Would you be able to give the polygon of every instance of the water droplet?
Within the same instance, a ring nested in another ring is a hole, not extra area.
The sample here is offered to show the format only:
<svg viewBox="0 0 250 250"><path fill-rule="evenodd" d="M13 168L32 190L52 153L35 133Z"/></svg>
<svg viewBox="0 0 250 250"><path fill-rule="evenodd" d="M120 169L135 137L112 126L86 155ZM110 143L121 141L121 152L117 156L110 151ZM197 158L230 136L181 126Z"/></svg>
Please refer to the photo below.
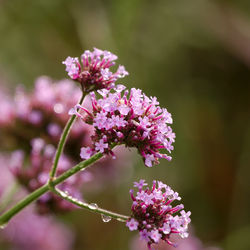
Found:
<svg viewBox="0 0 250 250"><path fill-rule="evenodd" d="M0 229L5 229L7 227L7 223L3 224L0 225Z"/></svg>
<svg viewBox="0 0 250 250"><path fill-rule="evenodd" d="M77 202L81 205L85 205L83 202L79 201Z"/></svg>
<svg viewBox="0 0 250 250"><path fill-rule="evenodd" d="M88 205L89 208L93 210L96 210L98 207L98 205L94 203L92 203Z"/></svg>
<svg viewBox="0 0 250 250"><path fill-rule="evenodd" d="M107 222L111 221L111 217L103 214L101 215L103 222Z"/></svg>
<svg viewBox="0 0 250 250"><path fill-rule="evenodd" d="M126 220L121 218L117 218L117 221L124 222L126 222Z"/></svg>
<svg viewBox="0 0 250 250"><path fill-rule="evenodd" d="M66 196L67 198L67 194L65 194L65 193L60 191L61 192L59 192L61 196L65 198Z"/></svg>

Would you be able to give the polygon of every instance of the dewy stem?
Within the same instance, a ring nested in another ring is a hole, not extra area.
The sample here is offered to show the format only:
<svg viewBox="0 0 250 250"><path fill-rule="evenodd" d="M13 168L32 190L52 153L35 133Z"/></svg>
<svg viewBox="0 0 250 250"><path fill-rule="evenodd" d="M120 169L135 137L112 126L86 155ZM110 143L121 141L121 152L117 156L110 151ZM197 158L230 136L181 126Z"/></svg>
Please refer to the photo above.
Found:
<svg viewBox="0 0 250 250"><path fill-rule="evenodd" d="M14 216L28 205L50 190L49 183L47 183L41 187L31 193L24 198L15 205L0 216L0 228L7 223ZM65 172L56 178L56 179L52 180L50 185L55 186L61 183L68 178L83 169L89 166L94 163L102 157L104 155L103 154L99 152L86 160L81 162Z"/></svg>
<svg viewBox="0 0 250 250"><path fill-rule="evenodd" d="M49 184L51 183L54 178L55 177L58 164L60 157L62 153L67 139L71 128L73 125L76 118L76 115L72 115L70 119L68 121L62 133L57 149L53 163L50 173L50 177ZM86 95L87 94L83 92L82 96L79 102L80 106L82 104L84 99Z"/></svg>
<svg viewBox="0 0 250 250"><path fill-rule="evenodd" d="M129 217L124 215L119 214L105 209L100 208L95 204L89 204L85 202L80 201L64 192L54 187L50 187L50 190L54 193L61 197L61 198L66 200L74 204L79 207L86 209L92 212L98 213L102 215L104 215L122 222L124 222L129 219Z"/></svg>

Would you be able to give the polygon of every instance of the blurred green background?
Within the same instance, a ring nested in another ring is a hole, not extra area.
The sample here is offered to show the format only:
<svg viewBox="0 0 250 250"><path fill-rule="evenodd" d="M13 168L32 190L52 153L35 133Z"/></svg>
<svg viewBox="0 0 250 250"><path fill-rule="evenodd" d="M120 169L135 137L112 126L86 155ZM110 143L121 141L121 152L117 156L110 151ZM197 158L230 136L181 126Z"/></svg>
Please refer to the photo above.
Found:
<svg viewBox="0 0 250 250"><path fill-rule="evenodd" d="M12 88L21 83L31 88L36 77L42 75L47 75L57 79L66 78L66 73L61 62L68 56L79 56L86 49L98 48L110 50L119 56L119 63L124 65L131 75L121 82L130 87L140 88L148 95L157 96L162 106L172 113L174 120L173 128L177 135L172 162L162 161L160 165L153 168L145 168L139 156L135 156L133 173L130 178L116 186L107 186L102 191L86 194L88 198L107 208L129 214L130 200L128 191L132 186L132 181L144 178L148 181L159 179L171 186L181 194L186 209L192 211L192 222L196 235L207 245L216 245L227 250L250 250L250 218L250 186L249 181L250 153L250 1L246 0L188 0L125 0L89 0L85 1L75 0L0 0L0 75L2 83L8 83ZM130 241L135 234L127 230L124 225L115 221L103 223L98 215L83 211L75 211L61 218L77 233L74 250L87 249L95 250L118 249L129 249Z"/></svg>

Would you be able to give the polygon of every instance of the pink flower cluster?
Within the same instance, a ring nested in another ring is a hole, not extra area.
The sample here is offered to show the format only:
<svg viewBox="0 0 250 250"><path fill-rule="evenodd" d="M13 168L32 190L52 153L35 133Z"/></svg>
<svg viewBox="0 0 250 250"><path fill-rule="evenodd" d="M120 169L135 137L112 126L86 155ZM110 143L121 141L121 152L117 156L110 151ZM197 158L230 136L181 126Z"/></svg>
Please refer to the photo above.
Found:
<svg viewBox="0 0 250 250"><path fill-rule="evenodd" d="M114 62L118 57L110 52L105 50L104 51L96 48L94 48L93 52L86 50L81 56L81 65L78 58L67 57L65 61L61 62L66 65L66 70L68 73L69 77L80 82L81 85L84 92L88 92L104 88L109 89L113 87L118 78L122 78L129 74L125 69L124 66L120 65L115 73L111 72L109 68L116 64Z"/></svg>
<svg viewBox="0 0 250 250"><path fill-rule="evenodd" d="M49 173L53 160L55 152L55 147L50 144L46 144L44 140L40 138L36 138L31 141L32 149L28 160L31 167L24 167L25 160L25 156L23 151L13 151L10 162L10 168L12 172L17 179L19 183L23 185L27 190L31 192L35 190L45 184L46 184L49 178ZM38 205L38 210L40 214L51 212L63 212L71 210L76 207L70 203L51 193L46 193L37 201ZM83 180L81 175L75 175L67 179L63 184L59 185L61 189L68 192L75 197L82 199L80 189L82 185ZM62 155L59 161L58 168L58 175L69 169L73 164L71 160L65 155Z"/></svg>
<svg viewBox="0 0 250 250"><path fill-rule="evenodd" d="M147 242L149 249L151 249L151 244L158 243L162 240L175 247L175 244L170 241L170 234L179 234L183 238L188 237L187 229L190 222L190 218L191 212L186 213L183 209L185 207L181 204L176 206L171 205L174 200L181 200L177 192L175 192L168 186L159 181L158 182L154 181L151 190L149 187L143 188L148 185L143 179L139 181L134 183L134 187L138 187L138 191L135 197L132 190L130 191L131 197L133 201L132 208L131 207L132 213L131 218L127 221L126 225L131 231L135 230L139 230L141 238ZM180 215L173 215L179 212L180 210Z"/></svg>
<svg viewBox="0 0 250 250"><path fill-rule="evenodd" d="M92 147L83 147L81 150L81 155L82 159L86 159L93 155L96 152L100 152L108 154L113 154L111 148L113 144L124 144L128 147L136 147L143 158L145 165L149 167L159 163L160 158L171 160L170 156L160 152L161 149L165 149L170 153L173 149L172 143L175 141L175 134L168 124L172 124L172 118L170 113L164 108L158 106L159 103L155 97L148 97L139 89L132 88L130 92L122 85L118 85L112 90L103 89L98 91L101 96L98 100L93 92L91 92L92 105L93 109L91 112L82 106L78 105L73 108L70 112L70 114L75 114L86 122L93 125L95 129L95 133L92 137L93 144ZM78 109L82 110L79 112L76 110Z"/></svg>
<svg viewBox="0 0 250 250"><path fill-rule="evenodd" d="M0 110L3 114L3 119L0 118L0 127L6 137L7 144L9 140L7 137L11 137L11 139L18 139L17 143L22 142L22 146L25 144L29 146L31 139L35 137L42 137L48 139L56 146L60 137L62 130L68 119L68 110L80 100L81 95L81 91L71 80L63 80L55 82L47 76L41 76L35 82L35 88L30 92L25 91L20 85L17 89L14 98L8 97L6 93L2 94L6 97L0 99ZM86 144L87 140L87 134L89 134L91 130L90 126L82 126L81 122L76 122L73 126L69 144L71 144L72 138L78 138L79 144ZM8 107L7 111L6 111L6 107Z"/></svg>

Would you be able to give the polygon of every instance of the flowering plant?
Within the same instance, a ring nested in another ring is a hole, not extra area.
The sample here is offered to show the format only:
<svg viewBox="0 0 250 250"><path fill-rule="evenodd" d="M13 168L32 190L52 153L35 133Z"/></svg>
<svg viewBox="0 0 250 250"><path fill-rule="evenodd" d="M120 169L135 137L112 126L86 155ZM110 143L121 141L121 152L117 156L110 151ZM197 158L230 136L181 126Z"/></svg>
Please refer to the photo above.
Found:
<svg viewBox="0 0 250 250"><path fill-rule="evenodd" d="M129 90L123 85L115 83L120 78L125 77L128 73L123 66L119 66L115 73L109 70L115 63L117 56L108 51L103 51L95 48L92 52L87 50L82 54L81 59L69 57L64 61L69 77L79 83L82 91L81 95L68 82L52 84L48 83L48 79L41 78L36 85L36 90L34 96L26 95L23 91L19 91L16 100L22 100L22 105L17 104L11 105L9 101L4 104L10 110L8 118L0 120L0 126L6 130L9 134L22 137L22 143L28 146L28 156L22 151L17 151L12 154L11 170L15 177L30 193L15 205L0 215L0 224L3 229L11 218L33 201L38 200L39 209L40 213L67 211L77 207L84 208L102 215L103 221L107 222L112 218L125 223L131 231L139 230L141 238L146 241L150 250L152 243L157 243L162 240L175 247L175 245L169 237L173 234L178 234L184 238L188 236L187 229L190 222L190 212L185 213L183 205L172 206L172 202L180 199L179 195L168 186L160 181L154 181L151 189L145 186L149 185L143 180L133 183L139 190L135 196L131 190L132 205L130 217L100 208L94 203L88 203L82 200L80 189L84 179L84 173L80 171L89 167L105 156L110 156L114 159L120 155L113 150L119 145L137 149L147 167L151 167L159 163L162 158L171 161L171 153L175 139L175 134L170 126L173 122L171 114L166 109L160 107L156 97L149 97L140 90L133 88ZM35 135L26 138L18 128L21 126L33 128L39 132L40 139ZM72 147L80 151L78 156L71 152ZM28 161L30 165L30 169L21 167ZM84 99L88 94L91 100L87 103ZM80 99L79 103L75 105L76 98ZM16 127L12 125L11 121L15 121ZM71 117L66 124L67 116Z"/></svg>

